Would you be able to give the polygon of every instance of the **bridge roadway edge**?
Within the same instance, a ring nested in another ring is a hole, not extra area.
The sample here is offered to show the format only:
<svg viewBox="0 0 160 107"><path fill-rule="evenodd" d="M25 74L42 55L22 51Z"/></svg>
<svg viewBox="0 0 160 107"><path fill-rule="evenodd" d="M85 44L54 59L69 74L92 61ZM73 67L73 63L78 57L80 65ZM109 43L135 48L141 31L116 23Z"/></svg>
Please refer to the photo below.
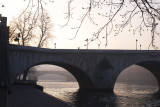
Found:
<svg viewBox="0 0 160 107"><path fill-rule="evenodd" d="M9 44L9 48L8 46L9 51L23 51L38 52L48 54L57 53L55 54L60 53L74 53L72 52L77 53L105 53L112 54L116 52L117 56L119 54L135 54L135 52L138 54L146 54L146 52L150 53L150 55L155 56L158 54L160 54L160 51L158 50L124 50L116 49L118 50L110 49L104 50L88 49L89 50L83 49L57 49L45 48L41 48L29 46L25 46L19 45Z"/></svg>

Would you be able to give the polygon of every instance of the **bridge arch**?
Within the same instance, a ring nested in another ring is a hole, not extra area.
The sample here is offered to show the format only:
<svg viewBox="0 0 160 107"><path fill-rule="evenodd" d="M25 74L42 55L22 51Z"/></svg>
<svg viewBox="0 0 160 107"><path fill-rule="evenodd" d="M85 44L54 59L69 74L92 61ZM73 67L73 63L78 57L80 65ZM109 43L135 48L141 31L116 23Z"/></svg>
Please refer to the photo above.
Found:
<svg viewBox="0 0 160 107"><path fill-rule="evenodd" d="M118 78L124 70L128 68L133 65L137 65L142 67L148 70L154 77L158 84L159 89L160 91L160 73L159 75L160 69L160 61L140 61L142 62L137 62L137 63L125 66L125 68L118 73L115 83L116 83L116 82Z"/></svg>
<svg viewBox="0 0 160 107"><path fill-rule="evenodd" d="M160 61L145 61L143 62L142 62L135 64L143 67L150 71L155 77L158 83L159 87L160 90L160 72L159 74L160 70Z"/></svg>
<svg viewBox="0 0 160 107"><path fill-rule="evenodd" d="M77 67L66 63L59 62L55 62L45 61L46 62L41 62L28 67L29 68L24 69L27 70L32 67L39 65L46 64L55 65L61 67L65 69L75 77L79 85L79 89L83 90L83 89L87 90L85 89L91 89L89 88L94 87L92 82L90 78L86 75L84 71L83 71Z"/></svg>

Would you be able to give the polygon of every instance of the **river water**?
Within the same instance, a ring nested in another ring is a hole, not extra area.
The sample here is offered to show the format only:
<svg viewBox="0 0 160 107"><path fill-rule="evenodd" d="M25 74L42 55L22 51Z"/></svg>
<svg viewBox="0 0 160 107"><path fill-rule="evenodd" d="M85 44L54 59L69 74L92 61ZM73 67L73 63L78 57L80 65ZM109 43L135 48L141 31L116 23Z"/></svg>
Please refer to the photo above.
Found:
<svg viewBox="0 0 160 107"><path fill-rule="evenodd" d="M78 86L77 82L44 82L42 81L37 83L40 85L44 87L44 92L45 92L58 98L70 104L74 107L160 107L160 93L157 92L158 88L157 86L151 85L140 85L123 83L117 82L114 88L114 92L107 92L87 91L80 91L78 90L79 86Z"/></svg>

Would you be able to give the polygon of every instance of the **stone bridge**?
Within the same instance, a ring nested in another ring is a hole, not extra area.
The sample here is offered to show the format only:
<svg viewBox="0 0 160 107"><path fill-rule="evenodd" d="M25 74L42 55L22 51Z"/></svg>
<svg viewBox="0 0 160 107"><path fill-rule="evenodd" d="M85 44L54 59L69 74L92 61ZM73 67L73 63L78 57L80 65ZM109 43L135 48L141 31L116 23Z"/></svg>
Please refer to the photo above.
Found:
<svg viewBox="0 0 160 107"><path fill-rule="evenodd" d="M96 50L72 50L66 49L68 50L60 49L47 49L31 47L14 45L8 44L9 27L6 27L6 22L7 18L3 17L2 17L0 21L0 77L0 86L3 87L7 87L7 84L13 83L16 78L23 72L27 71L30 68L37 65L44 64L51 64L56 65L62 67L72 74L77 80L79 84L80 89L83 89L112 91L114 87L117 78L120 73L126 68L134 64L141 66L149 70L155 77L156 78L159 85L160 87L160 51L152 50Z"/></svg>
<svg viewBox="0 0 160 107"><path fill-rule="evenodd" d="M60 49L47 49L32 47L13 45L9 45L8 49L9 51L9 68L11 77L11 81L14 81L17 77L19 75L23 72L34 66L42 64L51 64L59 66L64 68L70 72L77 80L79 84L80 89L102 90L113 90L116 80L119 74L126 68L134 64L141 66L149 70L155 77L156 78L159 85L160 87L160 51L150 50L151 51L145 50L72 50L66 49L68 50Z"/></svg>

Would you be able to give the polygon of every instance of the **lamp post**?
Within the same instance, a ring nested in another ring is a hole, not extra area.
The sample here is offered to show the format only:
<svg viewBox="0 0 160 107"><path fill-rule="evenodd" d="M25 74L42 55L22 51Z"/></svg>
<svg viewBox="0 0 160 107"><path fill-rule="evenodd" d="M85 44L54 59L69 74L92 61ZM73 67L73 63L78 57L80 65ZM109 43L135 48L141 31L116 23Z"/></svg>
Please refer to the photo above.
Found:
<svg viewBox="0 0 160 107"><path fill-rule="evenodd" d="M98 44L98 49L100 49L100 44Z"/></svg>
<svg viewBox="0 0 160 107"><path fill-rule="evenodd" d="M18 36L13 40L19 43L17 44L20 45L19 39L20 37L20 33L18 33Z"/></svg>
<svg viewBox="0 0 160 107"><path fill-rule="evenodd" d="M140 51L141 49L141 43L140 45Z"/></svg>
<svg viewBox="0 0 160 107"><path fill-rule="evenodd" d="M54 43L54 47L56 50L56 43Z"/></svg>
<svg viewBox="0 0 160 107"><path fill-rule="evenodd" d="M86 46L88 50L88 37L85 41L87 42Z"/></svg>
<svg viewBox="0 0 160 107"><path fill-rule="evenodd" d="M137 49L137 44L138 40L136 38L136 51Z"/></svg>

